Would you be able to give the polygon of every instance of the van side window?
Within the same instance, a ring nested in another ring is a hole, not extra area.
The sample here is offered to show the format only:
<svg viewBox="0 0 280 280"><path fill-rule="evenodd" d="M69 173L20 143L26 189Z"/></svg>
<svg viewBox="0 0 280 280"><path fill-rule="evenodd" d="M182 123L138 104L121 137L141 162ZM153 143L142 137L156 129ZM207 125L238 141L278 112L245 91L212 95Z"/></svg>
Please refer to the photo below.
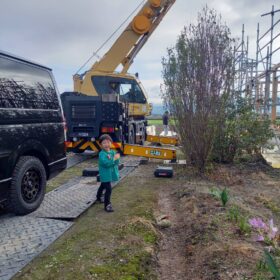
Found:
<svg viewBox="0 0 280 280"><path fill-rule="evenodd" d="M16 61L8 58L0 57L0 108L15 108L38 109L56 109L59 107L59 103L54 85L50 75L48 71L38 67L30 65L26 63Z"/></svg>

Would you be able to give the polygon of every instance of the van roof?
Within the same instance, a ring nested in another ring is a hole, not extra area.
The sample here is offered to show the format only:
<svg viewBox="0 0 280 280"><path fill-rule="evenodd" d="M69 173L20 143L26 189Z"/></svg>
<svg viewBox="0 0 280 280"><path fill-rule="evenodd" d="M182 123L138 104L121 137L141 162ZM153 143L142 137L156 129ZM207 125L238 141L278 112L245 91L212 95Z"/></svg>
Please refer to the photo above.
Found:
<svg viewBox="0 0 280 280"><path fill-rule="evenodd" d="M14 59L19 60L26 63L32 64L32 65L47 69L48 70L52 71L52 69L43 65L37 63L26 59L15 55L11 54L7 52L5 52L1 50L0 51L0 55L2 56L9 57Z"/></svg>

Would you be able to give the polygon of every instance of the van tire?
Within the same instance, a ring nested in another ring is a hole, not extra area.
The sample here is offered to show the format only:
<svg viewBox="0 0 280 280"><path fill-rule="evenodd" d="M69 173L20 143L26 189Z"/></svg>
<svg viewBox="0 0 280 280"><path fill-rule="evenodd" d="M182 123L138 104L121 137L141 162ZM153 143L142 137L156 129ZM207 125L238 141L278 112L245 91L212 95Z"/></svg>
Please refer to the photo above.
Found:
<svg viewBox="0 0 280 280"><path fill-rule="evenodd" d="M38 208L43 200L45 194L46 188L46 171L44 166L41 161L37 158L32 156L23 156L19 158L14 169L11 182L9 197L9 209L13 212L18 215L23 215L32 212Z"/></svg>

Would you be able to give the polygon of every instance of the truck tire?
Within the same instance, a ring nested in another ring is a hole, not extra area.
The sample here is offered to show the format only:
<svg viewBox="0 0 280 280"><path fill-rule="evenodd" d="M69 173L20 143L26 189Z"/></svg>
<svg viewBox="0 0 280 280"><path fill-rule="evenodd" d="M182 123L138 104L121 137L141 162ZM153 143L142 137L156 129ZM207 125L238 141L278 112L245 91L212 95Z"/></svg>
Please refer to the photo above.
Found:
<svg viewBox="0 0 280 280"><path fill-rule="evenodd" d="M143 127L142 128L141 140L140 145L144 145L146 140L146 130L145 126Z"/></svg>
<svg viewBox="0 0 280 280"><path fill-rule="evenodd" d="M133 125L130 125L129 128L129 135L128 139L129 137L128 142L130 144L135 144L135 130Z"/></svg>
<svg viewBox="0 0 280 280"><path fill-rule="evenodd" d="M45 194L46 186L46 172L44 166L41 161L37 158L32 156L23 156L19 158L19 159L14 169L11 182L9 197L9 209L13 212L18 215L23 215L32 212L38 208L43 200Z"/></svg>
<svg viewBox="0 0 280 280"><path fill-rule="evenodd" d="M77 154L81 154L84 153L85 150L78 149L74 149L73 151L72 149L73 153Z"/></svg>

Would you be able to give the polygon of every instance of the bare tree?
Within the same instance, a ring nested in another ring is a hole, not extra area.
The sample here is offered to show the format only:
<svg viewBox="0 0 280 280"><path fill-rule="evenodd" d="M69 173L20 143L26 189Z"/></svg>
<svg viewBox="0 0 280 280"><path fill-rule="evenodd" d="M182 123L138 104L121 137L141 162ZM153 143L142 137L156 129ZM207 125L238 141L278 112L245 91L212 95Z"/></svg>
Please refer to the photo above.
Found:
<svg viewBox="0 0 280 280"><path fill-rule="evenodd" d="M183 151L187 158L197 167L200 172L203 172L212 148L215 135L222 127L225 121L225 113L228 101L231 99L231 87L234 75L233 58L233 39L230 38L230 31L228 27L221 22L221 16L218 16L214 10L210 9L206 6L198 16L197 25L191 24L183 29L174 48L168 49L167 56L162 60L164 85L162 87L162 95L167 106L175 118L175 126L179 135L183 147Z"/></svg>

